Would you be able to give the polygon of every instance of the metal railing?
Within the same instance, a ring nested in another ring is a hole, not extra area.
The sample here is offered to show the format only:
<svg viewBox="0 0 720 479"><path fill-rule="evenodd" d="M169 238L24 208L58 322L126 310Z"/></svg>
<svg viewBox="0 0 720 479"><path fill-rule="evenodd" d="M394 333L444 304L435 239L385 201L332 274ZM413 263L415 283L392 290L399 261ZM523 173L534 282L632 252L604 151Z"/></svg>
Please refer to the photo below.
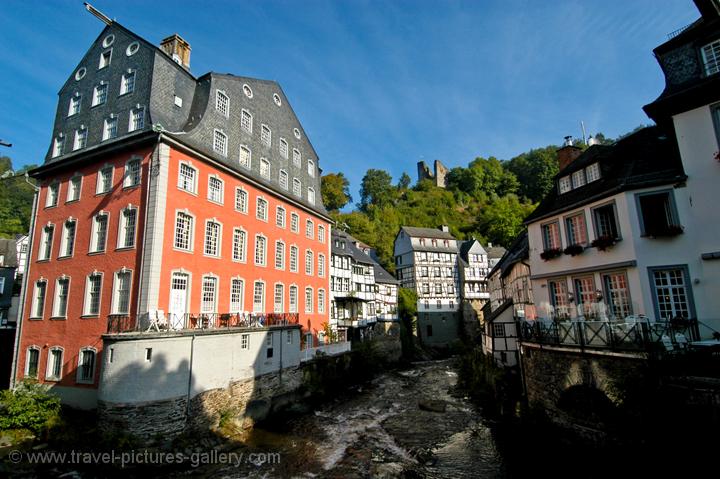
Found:
<svg viewBox="0 0 720 479"><path fill-rule="evenodd" d="M171 313L166 315L157 311L141 315L141 320L137 322L137 317L132 315L124 316L108 316L107 334L114 334L137 331L154 332L202 329L254 328L263 328L273 326L283 326L299 324L299 313L293 313L195 313L175 314Z"/></svg>
<svg viewBox="0 0 720 479"><path fill-rule="evenodd" d="M618 350L632 350L641 351L657 350L662 348L663 337L667 337L674 343L685 340L693 341L698 339L698 324L697 320L673 321L651 321L647 318L627 318L623 320L542 320L518 320L518 329L521 341L534 342L544 344L577 346L583 348L602 348Z"/></svg>

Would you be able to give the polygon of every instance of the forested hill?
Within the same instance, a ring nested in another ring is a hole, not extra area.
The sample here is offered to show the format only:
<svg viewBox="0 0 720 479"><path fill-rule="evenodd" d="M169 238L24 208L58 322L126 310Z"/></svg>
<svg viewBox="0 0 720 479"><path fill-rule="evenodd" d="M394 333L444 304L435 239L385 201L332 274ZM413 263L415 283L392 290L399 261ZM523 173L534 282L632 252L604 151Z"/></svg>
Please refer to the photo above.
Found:
<svg viewBox="0 0 720 479"><path fill-rule="evenodd" d="M36 166L29 165L17 171L13 171L12 159L3 155L0 159L0 238L12 238L17 234L25 234L29 231L33 200L34 188L25 181L24 172Z"/></svg>
<svg viewBox="0 0 720 479"><path fill-rule="evenodd" d="M553 185L553 177L558 173L557 154L558 146L550 145L523 153L508 161L501 161L493 157L487 158L477 157L465 167L452 168L447 177L447 187L443 189L426 180L412 185L410 178L405 172L396 184L385 170L369 169L362 181L360 198L354 211L345 213L339 211L352 200L349 193L349 182L342 173L330 173L322 177L322 192L324 204L340 227L377 250L380 261L388 270L394 272L393 243L401 225L436 228L442 225L448 225L452 234L459 239L478 238L484 245L487 241L507 247L523 227L522 223ZM602 143L613 143L600 134L595 138Z"/></svg>

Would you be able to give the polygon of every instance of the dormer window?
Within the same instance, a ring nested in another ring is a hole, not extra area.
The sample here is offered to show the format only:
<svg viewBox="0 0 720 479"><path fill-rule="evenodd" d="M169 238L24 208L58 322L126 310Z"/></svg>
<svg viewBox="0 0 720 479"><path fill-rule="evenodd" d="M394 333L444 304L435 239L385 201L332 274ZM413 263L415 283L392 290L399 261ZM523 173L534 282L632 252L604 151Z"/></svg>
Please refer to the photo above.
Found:
<svg viewBox="0 0 720 479"><path fill-rule="evenodd" d="M708 76L720 72L720 40L717 40L701 48L705 70L705 74Z"/></svg>
<svg viewBox="0 0 720 479"><path fill-rule="evenodd" d="M252 116L248 111L243 109L241 113L241 128L248 133L252 134Z"/></svg>
<svg viewBox="0 0 720 479"><path fill-rule="evenodd" d="M308 176L313 177L315 176L315 165L313 160L309 159L307 165Z"/></svg>
<svg viewBox="0 0 720 479"><path fill-rule="evenodd" d="M308 188L307 194L308 202L313 205L315 204L315 190L312 188Z"/></svg>
<svg viewBox="0 0 720 479"><path fill-rule="evenodd" d="M295 178L293 180L293 194L299 197L301 196L301 183L299 179Z"/></svg>
<svg viewBox="0 0 720 479"><path fill-rule="evenodd" d="M54 139L53 146L52 158L58 157L58 156L62 155L63 151L64 143L64 137L61 133L59 136Z"/></svg>
<svg viewBox="0 0 720 479"><path fill-rule="evenodd" d="M599 179L600 177L600 172L599 163L593 163L585 169L586 173L586 178L588 184Z"/></svg>
<svg viewBox="0 0 720 479"><path fill-rule="evenodd" d="M251 150L246 146L242 145L240 148L239 157L239 161L240 165L248 169L252 168L251 167Z"/></svg>
<svg viewBox="0 0 720 479"><path fill-rule="evenodd" d="M111 49L102 53L100 57L98 69L102 69L109 66L111 61L112 49Z"/></svg>
<svg viewBox="0 0 720 479"><path fill-rule="evenodd" d="M93 100L92 105L95 106L100 105L105 103L107 98L107 90L108 86L107 83L101 83L95 87L93 95Z"/></svg>
<svg viewBox="0 0 720 479"><path fill-rule="evenodd" d="M570 176L565 176L559 179L559 190L560 194L563 194L571 190L572 188Z"/></svg>
<svg viewBox="0 0 720 479"><path fill-rule="evenodd" d="M584 170L580 170L575 172L572 174L572 180L573 188L577 188L585 185L586 184L585 177L585 172Z"/></svg>
<svg viewBox="0 0 720 479"><path fill-rule="evenodd" d="M229 98L224 91L220 90L216 90L216 103L215 107L218 112L224 116L228 117L229 113Z"/></svg>
<svg viewBox="0 0 720 479"><path fill-rule="evenodd" d="M294 148L293 149L293 162L294 166L299 167L301 166L301 155L299 150Z"/></svg>
<svg viewBox="0 0 720 479"><path fill-rule="evenodd" d="M261 142L262 142L264 146L269 147L271 146L271 142L272 134L270 129L267 125L263 124L262 126L261 124Z"/></svg>
<svg viewBox="0 0 720 479"><path fill-rule="evenodd" d="M73 147L73 151L81 149L85 147L87 142L87 137L88 131L86 128L82 127L74 132L75 134Z"/></svg>
<svg viewBox="0 0 720 479"><path fill-rule="evenodd" d="M138 130L144 128L144 116L145 110L141 107L137 108L131 110L130 114L129 125L128 131L130 132Z"/></svg>
<svg viewBox="0 0 720 479"><path fill-rule="evenodd" d="M104 120L103 137L103 141L117 137L117 116L113 116L108 118Z"/></svg>
<svg viewBox="0 0 720 479"><path fill-rule="evenodd" d="M221 131L216 129L215 131L214 129L213 150L216 152L224 156L227 156L227 136Z"/></svg>
<svg viewBox="0 0 720 479"><path fill-rule="evenodd" d="M271 175L270 168L270 164L268 160L264 158L260 158L260 175L265 178L269 179Z"/></svg>
<svg viewBox="0 0 720 479"><path fill-rule="evenodd" d="M68 114L68 116L72 116L79 113L81 108L81 95L79 94L75 94L71 99Z"/></svg>
<svg viewBox="0 0 720 479"><path fill-rule="evenodd" d="M286 159L288 158L288 151L289 151L287 142L285 139L281 138L280 140L279 149L281 156Z"/></svg>
<svg viewBox="0 0 720 479"><path fill-rule="evenodd" d="M280 170L279 175L279 180L280 186L286 190L288 189L288 175L287 171L283 170Z"/></svg>
<svg viewBox="0 0 720 479"><path fill-rule="evenodd" d="M123 75L121 83L120 94L123 95L128 93L132 93L134 91L135 81L135 72L131 71Z"/></svg>

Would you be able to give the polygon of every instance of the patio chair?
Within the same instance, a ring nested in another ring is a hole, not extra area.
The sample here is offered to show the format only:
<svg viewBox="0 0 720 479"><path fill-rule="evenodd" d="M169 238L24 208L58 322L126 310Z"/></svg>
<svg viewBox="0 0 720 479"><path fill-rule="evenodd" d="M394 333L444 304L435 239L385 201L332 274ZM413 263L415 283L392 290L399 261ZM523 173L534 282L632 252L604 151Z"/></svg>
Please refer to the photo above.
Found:
<svg viewBox="0 0 720 479"><path fill-rule="evenodd" d="M687 350L689 347L689 342L685 335L682 333L679 333L675 334L675 339L678 346L681 350Z"/></svg>
<svg viewBox="0 0 720 479"><path fill-rule="evenodd" d="M663 344L666 353L673 355L676 353L675 346L669 336L665 334L664 333L661 337L661 343Z"/></svg>

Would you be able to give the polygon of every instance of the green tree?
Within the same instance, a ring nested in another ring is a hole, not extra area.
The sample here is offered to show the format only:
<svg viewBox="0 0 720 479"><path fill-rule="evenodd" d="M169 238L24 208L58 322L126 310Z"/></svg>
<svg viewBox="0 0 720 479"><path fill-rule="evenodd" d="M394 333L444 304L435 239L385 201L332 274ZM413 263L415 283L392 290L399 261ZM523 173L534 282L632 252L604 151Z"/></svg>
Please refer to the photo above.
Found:
<svg viewBox="0 0 720 479"><path fill-rule="evenodd" d="M409 175L405 172L403 172L398 182L398 189L405 190L403 189L408 189L411 183L411 179Z"/></svg>
<svg viewBox="0 0 720 479"><path fill-rule="evenodd" d="M349 190L349 182L342 172L336 174L332 173L322 176L321 181L321 192L323 203L329 211L336 211L342 208L352 200Z"/></svg>
<svg viewBox="0 0 720 479"><path fill-rule="evenodd" d="M509 245L513 239L517 236L523 227L523 221L532 211L536 207L533 204L521 202L516 195L507 195L493 201L482 209L478 218L478 229L484 232L487 239L498 244L505 245Z"/></svg>
<svg viewBox="0 0 720 479"><path fill-rule="evenodd" d="M549 192L553 185L554 177L558 172L557 147L552 144L543 148L533 149L528 152L523 153L515 157L505 164L507 170L513 173L519 181L519 195L527 199L531 202L538 202Z"/></svg>
<svg viewBox="0 0 720 479"><path fill-rule="evenodd" d="M30 165L20 169L13 176L12 161L7 157L1 157L0 162L0 175L7 174L5 178L0 178L0 237L11 238L17 234L25 234L29 232L32 206L35 189L25 181L24 174L27 170L35 167L35 165Z"/></svg>
<svg viewBox="0 0 720 479"><path fill-rule="evenodd" d="M366 173L362 180L360 193L361 195L359 207L363 211L367 212L371 206L378 206L389 201L393 198L395 190L392 184L392 178L390 174L384 170L373 169L369 169Z"/></svg>

